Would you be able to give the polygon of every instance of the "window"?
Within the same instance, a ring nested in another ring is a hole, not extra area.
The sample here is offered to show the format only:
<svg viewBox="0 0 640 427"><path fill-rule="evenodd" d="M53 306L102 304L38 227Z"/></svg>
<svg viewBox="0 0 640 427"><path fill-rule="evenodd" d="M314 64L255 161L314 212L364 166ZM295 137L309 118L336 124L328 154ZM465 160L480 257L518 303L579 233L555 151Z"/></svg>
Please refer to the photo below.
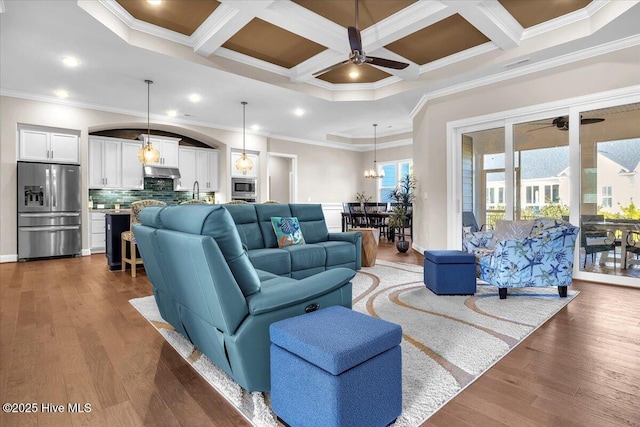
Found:
<svg viewBox="0 0 640 427"><path fill-rule="evenodd" d="M390 163L382 164L381 167L385 175L380 181L379 194L379 201L385 203L391 201L389 197L396 187L398 182L404 177L413 173L413 166L412 161L405 161L407 160L394 163Z"/></svg>
<svg viewBox="0 0 640 427"><path fill-rule="evenodd" d="M487 204L493 205L495 202L495 188L489 188L488 191L488 197Z"/></svg>
<svg viewBox="0 0 640 427"><path fill-rule="evenodd" d="M528 204L533 204L534 202L534 188L536 187L531 186L527 186L526 189L525 203Z"/></svg>
<svg viewBox="0 0 640 427"><path fill-rule="evenodd" d="M502 205L503 203L504 205L504 187L499 187L498 190L498 204Z"/></svg>
<svg viewBox="0 0 640 427"><path fill-rule="evenodd" d="M559 184L554 184L552 185L545 185L545 200L544 200L546 204L553 203L558 203L559 201Z"/></svg>
<svg viewBox="0 0 640 427"><path fill-rule="evenodd" d="M613 206L612 203L612 186L603 186L602 189L602 207L605 208L610 208Z"/></svg>

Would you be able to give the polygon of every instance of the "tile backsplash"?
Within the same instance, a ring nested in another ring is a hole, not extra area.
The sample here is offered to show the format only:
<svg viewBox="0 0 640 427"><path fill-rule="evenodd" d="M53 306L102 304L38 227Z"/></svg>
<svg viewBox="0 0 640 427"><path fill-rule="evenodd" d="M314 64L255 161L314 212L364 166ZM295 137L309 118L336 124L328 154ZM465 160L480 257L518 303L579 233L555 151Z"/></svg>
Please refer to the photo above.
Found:
<svg viewBox="0 0 640 427"><path fill-rule="evenodd" d="M107 209L113 208L116 203L123 207L129 207L132 202L139 200L151 199L163 201L170 205L179 203L192 198L192 191L173 191L173 179L155 178L144 178L144 189L140 190L116 190L90 189L89 193L95 208L99 204L104 204ZM215 198L215 192L201 192L199 194L201 199L208 197Z"/></svg>

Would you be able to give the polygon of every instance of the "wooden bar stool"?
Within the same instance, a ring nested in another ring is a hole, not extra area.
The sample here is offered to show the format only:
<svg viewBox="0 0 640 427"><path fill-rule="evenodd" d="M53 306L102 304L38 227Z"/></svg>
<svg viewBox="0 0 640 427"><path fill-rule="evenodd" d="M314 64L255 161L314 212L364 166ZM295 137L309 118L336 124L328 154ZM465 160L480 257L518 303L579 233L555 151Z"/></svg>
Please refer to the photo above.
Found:
<svg viewBox="0 0 640 427"><path fill-rule="evenodd" d="M143 208L150 206L166 206L165 202L154 200L142 200L131 203L130 230L121 233L121 271L125 271L128 263L131 267L131 276L135 279L137 266L143 264L143 259L136 257L136 244L133 232L132 225L140 222L138 215ZM129 257L126 256L127 241L129 244Z"/></svg>

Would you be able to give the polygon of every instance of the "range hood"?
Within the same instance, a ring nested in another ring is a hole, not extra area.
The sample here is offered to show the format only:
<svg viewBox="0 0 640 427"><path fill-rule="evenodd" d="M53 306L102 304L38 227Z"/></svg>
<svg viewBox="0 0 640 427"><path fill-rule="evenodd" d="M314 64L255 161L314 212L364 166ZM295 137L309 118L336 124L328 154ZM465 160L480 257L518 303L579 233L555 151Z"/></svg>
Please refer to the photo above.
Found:
<svg viewBox="0 0 640 427"><path fill-rule="evenodd" d="M144 177L153 178L162 178L177 179L181 177L180 172L178 168L158 166L145 165L143 168L144 172Z"/></svg>

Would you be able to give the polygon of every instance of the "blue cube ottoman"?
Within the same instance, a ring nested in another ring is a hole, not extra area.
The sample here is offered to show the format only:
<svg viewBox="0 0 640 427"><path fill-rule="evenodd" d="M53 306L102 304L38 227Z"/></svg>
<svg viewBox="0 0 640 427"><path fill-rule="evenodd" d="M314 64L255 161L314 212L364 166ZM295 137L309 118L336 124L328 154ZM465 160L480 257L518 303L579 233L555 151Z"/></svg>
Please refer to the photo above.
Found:
<svg viewBox="0 0 640 427"><path fill-rule="evenodd" d="M474 255L463 251L455 250L428 250L424 252L424 282L426 287L438 295L471 295L476 293L476 259Z"/></svg>
<svg viewBox="0 0 640 427"><path fill-rule="evenodd" d="M402 407L401 372L401 353L400 344L402 331L399 325L379 319L339 306L333 306L310 313L276 322L270 325L271 349L271 402L274 413L286 423L292 426L369 426L387 426L400 415Z"/></svg>

